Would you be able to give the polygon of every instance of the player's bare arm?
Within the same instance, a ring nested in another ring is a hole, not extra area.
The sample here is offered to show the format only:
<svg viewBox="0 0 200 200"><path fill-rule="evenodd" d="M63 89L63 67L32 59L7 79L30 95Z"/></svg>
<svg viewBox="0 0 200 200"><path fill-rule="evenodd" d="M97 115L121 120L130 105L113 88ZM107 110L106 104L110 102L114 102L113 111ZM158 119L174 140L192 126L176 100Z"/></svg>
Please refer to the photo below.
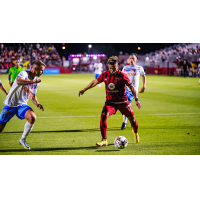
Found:
<svg viewBox="0 0 200 200"><path fill-rule="evenodd" d="M31 94L30 96L31 100L40 110L44 111L44 109L42 105L38 103L40 102L38 100L36 96L36 95Z"/></svg>
<svg viewBox="0 0 200 200"><path fill-rule="evenodd" d="M137 95L136 91L132 85L127 86L129 87L133 95L134 95L135 101L136 104L139 109L141 108L141 104L138 99L138 95Z"/></svg>
<svg viewBox="0 0 200 200"><path fill-rule="evenodd" d="M40 83L41 81L41 79L39 78L37 78L33 80L24 80L23 78L19 77L17 77L17 84L20 85L27 85L36 83Z"/></svg>
<svg viewBox="0 0 200 200"><path fill-rule="evenodd" d="M146 76L144 75L142 79L143 83L143 87L141 89L139 93L143 93L145 91L146 85Z"/></svg>
<svg viewBox="0 0 200 200"><path fill-rule="evenodd" d="M98 84L101 83L96 79L92 81L92 83L91 81L87 87L80 91L79 92L79 97L84 94L84 92L88 90L89 89L90 89L94 87Z"/></svg>
<svg viewBox="0 0 200 200"><path fill-rule="evenodd" d="M0 88L7 96L8 94L8 93L6 89L2 83L0 83Z"/></svg>
<svg viewBox="0 0 200 200"><path fill-rule="evenodd" d="M9 74L8 77L9 84L11 87L11 74Z"/></svg>

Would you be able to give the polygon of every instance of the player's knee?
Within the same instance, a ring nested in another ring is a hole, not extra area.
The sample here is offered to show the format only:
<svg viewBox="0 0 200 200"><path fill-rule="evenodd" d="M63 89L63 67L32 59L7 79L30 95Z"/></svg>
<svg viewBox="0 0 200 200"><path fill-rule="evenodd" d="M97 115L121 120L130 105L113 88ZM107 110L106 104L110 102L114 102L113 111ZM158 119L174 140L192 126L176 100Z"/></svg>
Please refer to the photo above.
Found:
<svg viewBox="0 0 200 200"><path fill-rule="evenodd" d="M36 115L33 111L30 116L30 120L31 124L35 123L36 119Z"/></svg>

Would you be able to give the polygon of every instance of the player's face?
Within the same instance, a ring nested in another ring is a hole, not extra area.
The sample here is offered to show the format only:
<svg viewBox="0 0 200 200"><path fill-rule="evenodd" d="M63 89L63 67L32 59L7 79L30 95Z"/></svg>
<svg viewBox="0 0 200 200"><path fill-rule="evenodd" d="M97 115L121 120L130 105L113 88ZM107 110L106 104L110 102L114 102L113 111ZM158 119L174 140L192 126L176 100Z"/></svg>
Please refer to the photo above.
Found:
<svg viewBox="0 0 200 200"><path fill-rule="evenodd" d="M129 62L131 66L134 66L135 65L137 61L137 57L134 55L129 57Z"/></svg>
<svg viewBox="0 0 200 200"><path fill-rule="evenodd" d="M109 70L112 74L113 73L117 71L118 69L118 64L112 65L108 64Z"/></svg>
<svg viewBox="0 0 200 200"><path fill-rule="evenodd" d="M15 64L18 68L20 65L20 60L15 60Z"/></svg>
<svg viewBox="0 0 200 200"><path fill-rule="evenodd" d="M45 66L42 65L41 67L37 67L35 68L35 72L36 76L40 77L44 72Z"/></svg>

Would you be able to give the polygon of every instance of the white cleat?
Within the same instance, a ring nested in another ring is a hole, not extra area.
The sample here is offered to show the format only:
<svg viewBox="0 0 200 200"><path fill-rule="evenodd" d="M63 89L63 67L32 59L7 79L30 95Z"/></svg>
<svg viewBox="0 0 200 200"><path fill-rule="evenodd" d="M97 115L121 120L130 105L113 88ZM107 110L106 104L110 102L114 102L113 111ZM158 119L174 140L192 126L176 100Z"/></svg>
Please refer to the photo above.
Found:
<svg viewBox="0 0 200 200"><path fill-rule="evenodd" d="M27 144L25 139L20 139L19 142L20 145L23 145L24 148L28 150L32 149L27 145Z"/></svg>

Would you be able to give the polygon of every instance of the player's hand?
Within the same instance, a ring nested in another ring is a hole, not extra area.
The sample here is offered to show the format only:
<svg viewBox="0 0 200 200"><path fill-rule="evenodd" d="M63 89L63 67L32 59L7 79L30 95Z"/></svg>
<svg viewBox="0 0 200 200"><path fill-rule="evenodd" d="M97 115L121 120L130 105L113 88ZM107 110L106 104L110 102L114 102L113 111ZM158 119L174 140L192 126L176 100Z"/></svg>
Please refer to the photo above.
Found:
<svg viewBox="0 0 200 200"><path fill-rule="evenodd" d="M139 109L141 108L141 103L139 101L135 101L136 104Z"/></svg>
<svg viewBox="0 0 200 200"><path fill-rule="evenodd" d="M139 93L143 93L145 91L145 87L142 87Z"/></svg>
<svg viewBox="0 0 200 200"><path fill-rule="evenodd" d="M42 105L40 104L37 105L37 106L40 110L44 111L44 109Z"/></svg>
<svg viewBox="0 0 200 200"><path fill-rule="evenodd" d="M80 92L79 90L79 97L84 94L85 90L81 90Z"/></svg>
<svg viewBox="0 0 200 200"><path fill-rule="evenodd" d="M40 83L41 81L41 79L40 78L36 78L33 82L34 83Z"/></svg>

